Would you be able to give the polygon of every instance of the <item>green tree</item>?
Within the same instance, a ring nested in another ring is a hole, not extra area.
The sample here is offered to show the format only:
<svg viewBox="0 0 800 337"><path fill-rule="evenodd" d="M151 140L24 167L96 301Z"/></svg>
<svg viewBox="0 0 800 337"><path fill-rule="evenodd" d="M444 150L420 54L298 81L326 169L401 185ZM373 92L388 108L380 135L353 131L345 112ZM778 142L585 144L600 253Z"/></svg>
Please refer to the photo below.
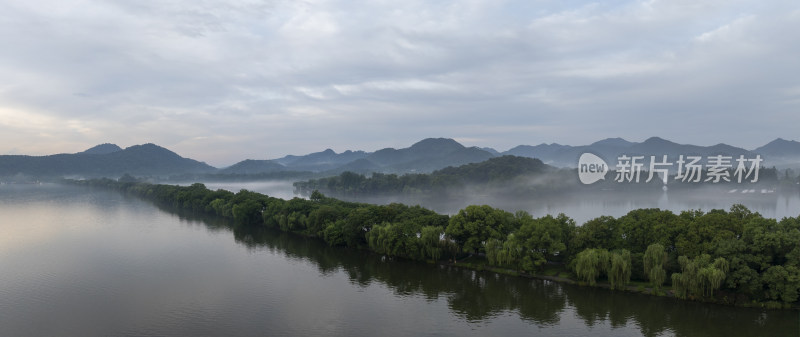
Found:
<svg viewBox="0 0 800 337"><path fill-rule="evenodd" d="M609 254L607 250L603 249L586 249L578 254L574 262L574 270L579 279L593 286L596 284L596 281L603 271L607 270L609 263Z"/></svg>
<svg viewBox="0 0 800 337"><path fill-rule="evenodd" d="M729 266L727 260L721 257L712 261L709 254L703 254L691 260L685 256L680 256L678 260L681 267L682 273L672 273L672 282L677 296L684 299L690 296L695 297L709 297L713 296L713 291L720 288L726 276Z"/></svg>
<svg viewBox="0 0 800 337"><path fill-rule="evenodd" d="M555 218L549 215L535 219L525 212L519 212L516 216L517 221L520 225L518 230L509 237L504 244L506 254L509 258L509 263L515 262L521 270L530 271L541 268L546 262L567 251L566 242L571 241L571 237L575 227L573 220L562 214Z"/></svg>
<svg viewBox="0 0 800 337"><path fill-rule="evenodd" d="M621 247L623 242L620 228L616 218L609 216L602 216L590 220L586 222L581 226L576 228L575 232L575 244L577 249L582 250L588 248L595 248L616 249Z"/></svg>
<svg viewBox="0 0 800 337"><path fill-rule="evenodd" d="M233 206L232 211L233 217L236 222L242 224L256 224L262 222L262 218L261 214L263 206L260 202L253 200L246 200Z"/></svg>
<svg viewBox="0 0 800 337"><path fill-rule="evenodd" d="M793 266L772 266L763 273L762 280L767 298L774 300L781 300L786 303L796 302L800 294L800 268Z"/></svg>
<svg viewBox="0 0 800 337"><path fill-rule="evenodd" d="M441 236L443 232L443 228L439 226L426 226L421 228L420 236L420 240L423 251L423 256L424 256L433 260L438 260L441 256L443 250Z"/></svg>
<svg viewBox="0 0 800 337"><path fill-rule="evenodd" d="M502 248L504 242L495 238L490 238L486 243L484 247L487 259L490 265L498 265L501 263L499 262Z"/></svg>
<svg viewBox="0 0 800 337"><path fill-rule="evenodd" d="M624 239L619 248L627 249L634 253L643 253L648 245L656 242L666 246L672 243L676 225L679 220L678 216L668 210L652 209L639 209L631 211L617 220L617 224L620 237Z"/></svg>
<svg viewBox="0 0 800 337"><path fill-rule="evenodd" d="M508 233L515 229L515 221L511 213L485 205L481 206L470 205L461 210L451 218L445 232L448 237L456 242L463 251L476 253L485 252L484 245L491 237L500 240L504 239Z"/></svg>
<svg viewBox="0 0 800 337"><path fill-rule="evenodd" d="M323 238L328 244L333 245L345 245L346 241L343 234L344 220L341 219L334 222L328 224L323 231Z"/></svg>
<svg viewBox="0 0 800 337"><path fill-rule="evenodd" d="M624 289L630 281L631 273L631 255L629 251L625 250L611 253L610 258L610 265L607 272L608 279L612 290L615 289Z"/></svg>
<svg viewBox="0 0 800 337"><path fill-rule="evenodd" d="M664 246L658 243L656 243L648 246L643 258L644 271L650 281L651 284L655 293L659 291L666 278L666 273L664 266L667 260L667 254L665 251Z"/></svg>

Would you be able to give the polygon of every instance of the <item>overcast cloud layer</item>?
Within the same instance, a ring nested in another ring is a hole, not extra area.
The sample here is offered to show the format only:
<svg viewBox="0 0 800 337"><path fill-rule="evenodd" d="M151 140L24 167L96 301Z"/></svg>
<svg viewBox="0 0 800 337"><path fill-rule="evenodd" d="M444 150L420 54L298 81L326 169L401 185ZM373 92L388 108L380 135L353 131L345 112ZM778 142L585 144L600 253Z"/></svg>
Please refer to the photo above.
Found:
<svg viewBox="0 0 800 337"><path fill-rule="evenodd" d="M681 143L711 145L722 142L751 149L778 137L800 140L800 4L796 1L617 1L596 3L579 1L222 1L206 0L28 1L4 0L0 8L0 154L47 154L79 151L106 141L123 146L152 142L216 166L226 166L246 158L262 159L318 151L325 148L375 150L385 147L406 147L425 137L451 137L466 145L491 146L501 151L520 144L557 143L581 145L612 136L638 142L655 135Z"/></svg>

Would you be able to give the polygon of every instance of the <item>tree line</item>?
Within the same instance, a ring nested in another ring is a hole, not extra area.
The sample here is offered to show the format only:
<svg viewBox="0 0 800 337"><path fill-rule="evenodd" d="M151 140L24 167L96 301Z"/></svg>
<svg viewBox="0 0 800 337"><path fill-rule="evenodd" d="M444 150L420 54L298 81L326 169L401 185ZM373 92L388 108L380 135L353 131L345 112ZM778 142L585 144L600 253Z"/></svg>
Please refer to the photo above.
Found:
<svg viewBox="0 0 800 337"><path fill-rule="evenodd" d="M481 162L467 164L456 167L447 167L428 174L414 173L400 175L375 172L368 177L362 174L346 171L337 176L327 177L293 183L297 192L306 196L316 190L335 196L387 195L405 194L410 195L420 195L441 194L460 190L466 187L491 188L502 188L505 194L522 193L528 194L540 191L554 191L576 183L573 172L567 169L561 170L545 164L538 159L506 155ZM534 176L538 179L536 191L531 191L528 181Z"/></svg>
<svg viewBox="0 0 800 337"><path fill-rule="evenodd" d="M800 293L800 216L778 220L765 218L741 205L733 205L730 210L684 211L678 214L658 209L636 209L621 217L601 216L578 226L566 215L535 217L523 211L514 213L484 205L469 206L452 215L440 214L422 207L399 204L377 205L342 201L313 191L309 199L296 198L285 200L245 190L235 193L224 190L211 191L199 183L188 186L160 185L128 181L103 179L73 182L77 184L111 188L180 209L229 218L238 226L262 226L322 239L329 244L369 250L389 256L424 261L457 260L472 256L484 259L487 265L528 274L541 273L548 265L564 266L577 280L590 284L606 281L612 289L624 289L632 282L646 282L657 292L669 286L677 297L746 305L797 306Z"/></svg>

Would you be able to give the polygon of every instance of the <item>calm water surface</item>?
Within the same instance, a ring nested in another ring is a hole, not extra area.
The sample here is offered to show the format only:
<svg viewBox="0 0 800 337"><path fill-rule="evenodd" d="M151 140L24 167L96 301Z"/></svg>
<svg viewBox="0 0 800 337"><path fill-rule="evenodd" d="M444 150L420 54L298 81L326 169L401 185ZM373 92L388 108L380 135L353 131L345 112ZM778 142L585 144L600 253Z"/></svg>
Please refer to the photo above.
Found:
<svg viewBox="0 0 800 337"><path fill-rule="evenodd" d="M627 192L623 191L598 191L594 190L537 198L504 198L501 193L490 195L483 195L479 193L465 193L446 198L437 197L427 198L419 198L402 196L358 198L342 198L353 201L387 204L393 202L399 202L412 205L418 204L441 213L454 214L469 205L480 205L485 204L512 212L524 210L537 217L549 214L555 216L562 212L574 219L579 225L591 219L604 215L619 217L635 209L646 208L659 208L672 211L677 214L685 210L699 209L705 211L713 209L728 209L735 204L743 204L751 210L770 218L796 217L800 215L800 188L789 191L770 191L718 188L720 189L708 189ZM235 192L244 189L286 199L290 199L296 196L291 181L259 181L257 182L209 182L204 184L211 190L223 189Z"/></svg>
<svg viewBox="0 0 800 337"><path fill-rule="evenodd" d="M566 336L800 336L800 314L795 311L766 311L711 305L580 287L404 261L384 261L377 255L330 247L318 241L271 231L237 229L218 219L200 218L161 209L148 202L108 191L60 185L0 186L0 336L250 336L277 335L406 336L410 335L509 336L523 335Z"/></svg>

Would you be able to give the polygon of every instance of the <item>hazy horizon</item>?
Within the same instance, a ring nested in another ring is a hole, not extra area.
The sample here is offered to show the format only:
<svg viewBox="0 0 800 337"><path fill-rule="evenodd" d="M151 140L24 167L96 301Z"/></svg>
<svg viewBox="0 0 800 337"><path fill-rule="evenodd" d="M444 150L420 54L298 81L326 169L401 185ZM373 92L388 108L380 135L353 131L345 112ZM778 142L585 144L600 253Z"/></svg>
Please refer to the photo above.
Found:
<svg viewBox="0 0 800 337"><path fill-rule="evenodd" d="M342 149L322 148L304 153L288 153L287 155L305 156L312 153L321 152L330 149L339 154L346 151L363 151L369 153L375 152L382 149L389 148L401 149L409 147L423 139L404 145L397 145L368 150L360 148L350 148ZM122 149L139 145L148 144L152 142L137 143L128 145L123 145L107 142L105 142L67 152L38 154L16 153L15 155L45 156L64 153L69 154L82 152L99 145L108 144L116 145ZM221 165L215 165L201 158L196 158L187 156L179 152L177 154L187 158L204 162L217 168L224 168L245 160L273 160L282 158L285 156L264 158L252 157L241 158L233 162ZM585 144L566 144L554 142L544 142L547 144L556 144L570 146L579 146L590 145L595 142L605 139L599 139ZM518 144L506 149L492 148L502 153L511 149L517 146L524 145L535 146L543 143L537 144ZM730 144L729 145L747 150L753 150L758 147L765 145L770 142L768 142L753 148L746 148ZM621 137L611 137L614 138L622 138L627 141L635 143L640 143L651 137L638 141L634 141ZM716 143L712 144L690 144L688 145L709 146L717 145L721 143ZM482 148L491 147L478 144L470 145ZM788 139L780 137L776 137L776 139L781 138L788 141L796 141L793 139ZM427 137L430 138L444 138L442 137ZM470 146L460 142L463 146ZM166 147L169 150L175 151L176 150ZM164 145L152 143L158 146ZM664 140L671 141L669 138ZM675 142L682 145L686 144Z"/></svg>

